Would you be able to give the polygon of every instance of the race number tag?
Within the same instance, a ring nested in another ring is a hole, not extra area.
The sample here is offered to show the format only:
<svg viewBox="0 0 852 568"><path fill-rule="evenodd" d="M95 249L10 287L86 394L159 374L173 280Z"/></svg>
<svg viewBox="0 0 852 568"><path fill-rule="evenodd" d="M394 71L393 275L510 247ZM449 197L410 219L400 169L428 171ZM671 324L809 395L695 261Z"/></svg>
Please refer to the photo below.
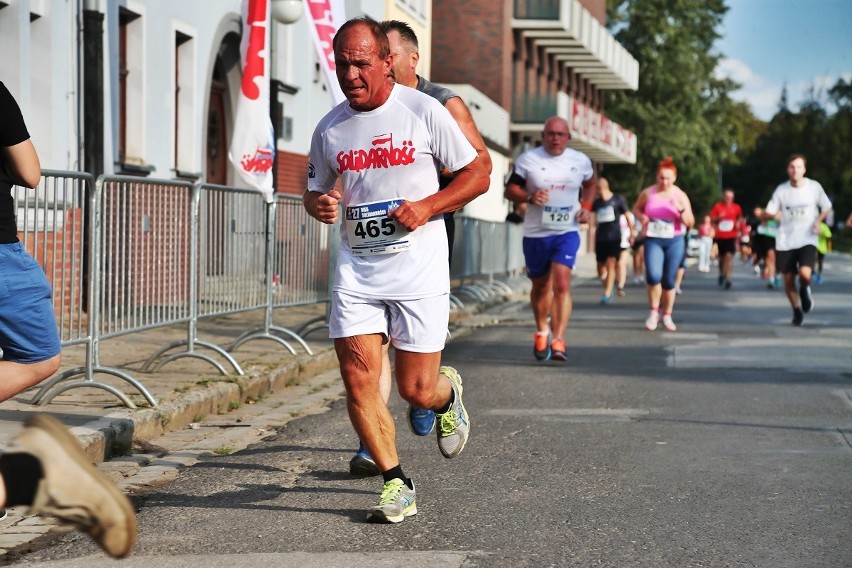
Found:
<svg viewBox="0 0 852 568"><path fill-rule="evenodd" d="M786 218L790 220L797 220L806 218L808 211L808 206L791 206L786 208Z"/></svg>
<svg viewBox="0 0 852 568"><path fill-rule="evenodd" d="M598 223L606 223L615 221L615 212L613 206L607 206L599 209L597 213Z"/></svg>
<svg viewBox="0 0 852 568"><path fill-rule="evenodd" d="M725 232L731 232L734 228L734 220L721 220L718 226L720 231Z"/></svg>
<svg viewBox="0 0 852 568"><path fill-rule="evenodd" d="M673 238L675 233L674 223L672 220L654 219L649 221L646 235L647 237L662 238Z"/></svg>
<svg viewBox="0 0 852 568"><path fill-rule="evenodd" d="M409 249L411 245L409 232L395 220L387 216L401 204L403 200L393 200L353 205L346 208L345 222L347 235L352 255L359 256L393 254Z"/></svg>
<svg viewBox="0 0 852 568"><path fill-rule="evenodd" d="M567 230L576 227L574 206L557 207L545 205L542 216L542 226L548 229L561 230Z"/></svg>

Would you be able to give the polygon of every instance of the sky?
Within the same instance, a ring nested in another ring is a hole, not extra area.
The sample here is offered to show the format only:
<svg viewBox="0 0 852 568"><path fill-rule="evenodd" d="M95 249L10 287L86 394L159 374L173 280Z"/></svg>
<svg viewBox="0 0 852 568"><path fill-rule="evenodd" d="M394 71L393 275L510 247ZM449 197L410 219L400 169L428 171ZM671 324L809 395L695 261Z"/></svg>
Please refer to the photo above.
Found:
<svg viewBox="0 0 852 568"><path fill-rule="evenodd" d="M748 102L757 117L768 121L777 111L782 89L786 83L788 91L788 106L795 111L804 99L809 88L814 86L823 93L841 77L848 81L852 80L852 0L725 0L729 8L720 30L722 37L716 44L716 50L724 57L717 68L718 75L731 78L741 84L743 88L731 94L734 100Z"/></svg>

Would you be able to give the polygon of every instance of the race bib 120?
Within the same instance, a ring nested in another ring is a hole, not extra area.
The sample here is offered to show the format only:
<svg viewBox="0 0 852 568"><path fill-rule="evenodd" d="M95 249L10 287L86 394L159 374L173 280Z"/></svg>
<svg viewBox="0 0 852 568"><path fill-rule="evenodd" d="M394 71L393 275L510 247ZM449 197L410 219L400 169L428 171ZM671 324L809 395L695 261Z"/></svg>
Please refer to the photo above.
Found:
<svg viewBox="0 0 852 568"><path fill-rule="evenodd" d="M574 206L557 207L545 205L543 209L542 218L542 226L548 229L561 230L566 231L575 227L576 225Z"/></svg>

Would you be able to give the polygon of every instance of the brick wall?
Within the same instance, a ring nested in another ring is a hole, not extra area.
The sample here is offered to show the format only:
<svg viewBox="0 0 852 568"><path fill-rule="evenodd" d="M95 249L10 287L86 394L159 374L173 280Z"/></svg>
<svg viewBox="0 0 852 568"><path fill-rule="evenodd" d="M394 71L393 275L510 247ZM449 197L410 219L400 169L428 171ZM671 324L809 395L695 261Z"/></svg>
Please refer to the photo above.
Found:
<svg viewBox="0 0 852 568"><path fill-rule="evenodd" d="M470 0L463 2L452 0L433 0L432 58L431 79L438 83L453 83L470 84L481 91L503 108L512 111L512 47L511 22L512 0Z"/></svg>

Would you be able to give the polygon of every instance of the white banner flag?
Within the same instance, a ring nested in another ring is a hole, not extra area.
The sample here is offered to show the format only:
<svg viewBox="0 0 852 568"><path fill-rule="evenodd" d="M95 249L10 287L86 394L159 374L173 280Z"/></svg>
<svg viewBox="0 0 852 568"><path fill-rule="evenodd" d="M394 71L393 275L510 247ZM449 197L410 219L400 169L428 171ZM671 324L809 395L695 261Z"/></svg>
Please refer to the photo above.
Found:
<svg viewBox="0 0 852 568"><path fill-rule="evenodd" d="M245 183L264 192L267 202L272 202L273 184L273 159L276 151L273 128L270 117L270 0L243 0L242 7L243 28L241 46L242 77L229 153L230 160Z"/></svg>
<svg viewBox="0 0 852 568"><path fill-rule="evenodd" d="M310 28L320 65L323 72L327 88L331 94L334 107L345 100L336 77L332 40L338 29L345 22L345 15L343 0L305 0Z"/></svg>

